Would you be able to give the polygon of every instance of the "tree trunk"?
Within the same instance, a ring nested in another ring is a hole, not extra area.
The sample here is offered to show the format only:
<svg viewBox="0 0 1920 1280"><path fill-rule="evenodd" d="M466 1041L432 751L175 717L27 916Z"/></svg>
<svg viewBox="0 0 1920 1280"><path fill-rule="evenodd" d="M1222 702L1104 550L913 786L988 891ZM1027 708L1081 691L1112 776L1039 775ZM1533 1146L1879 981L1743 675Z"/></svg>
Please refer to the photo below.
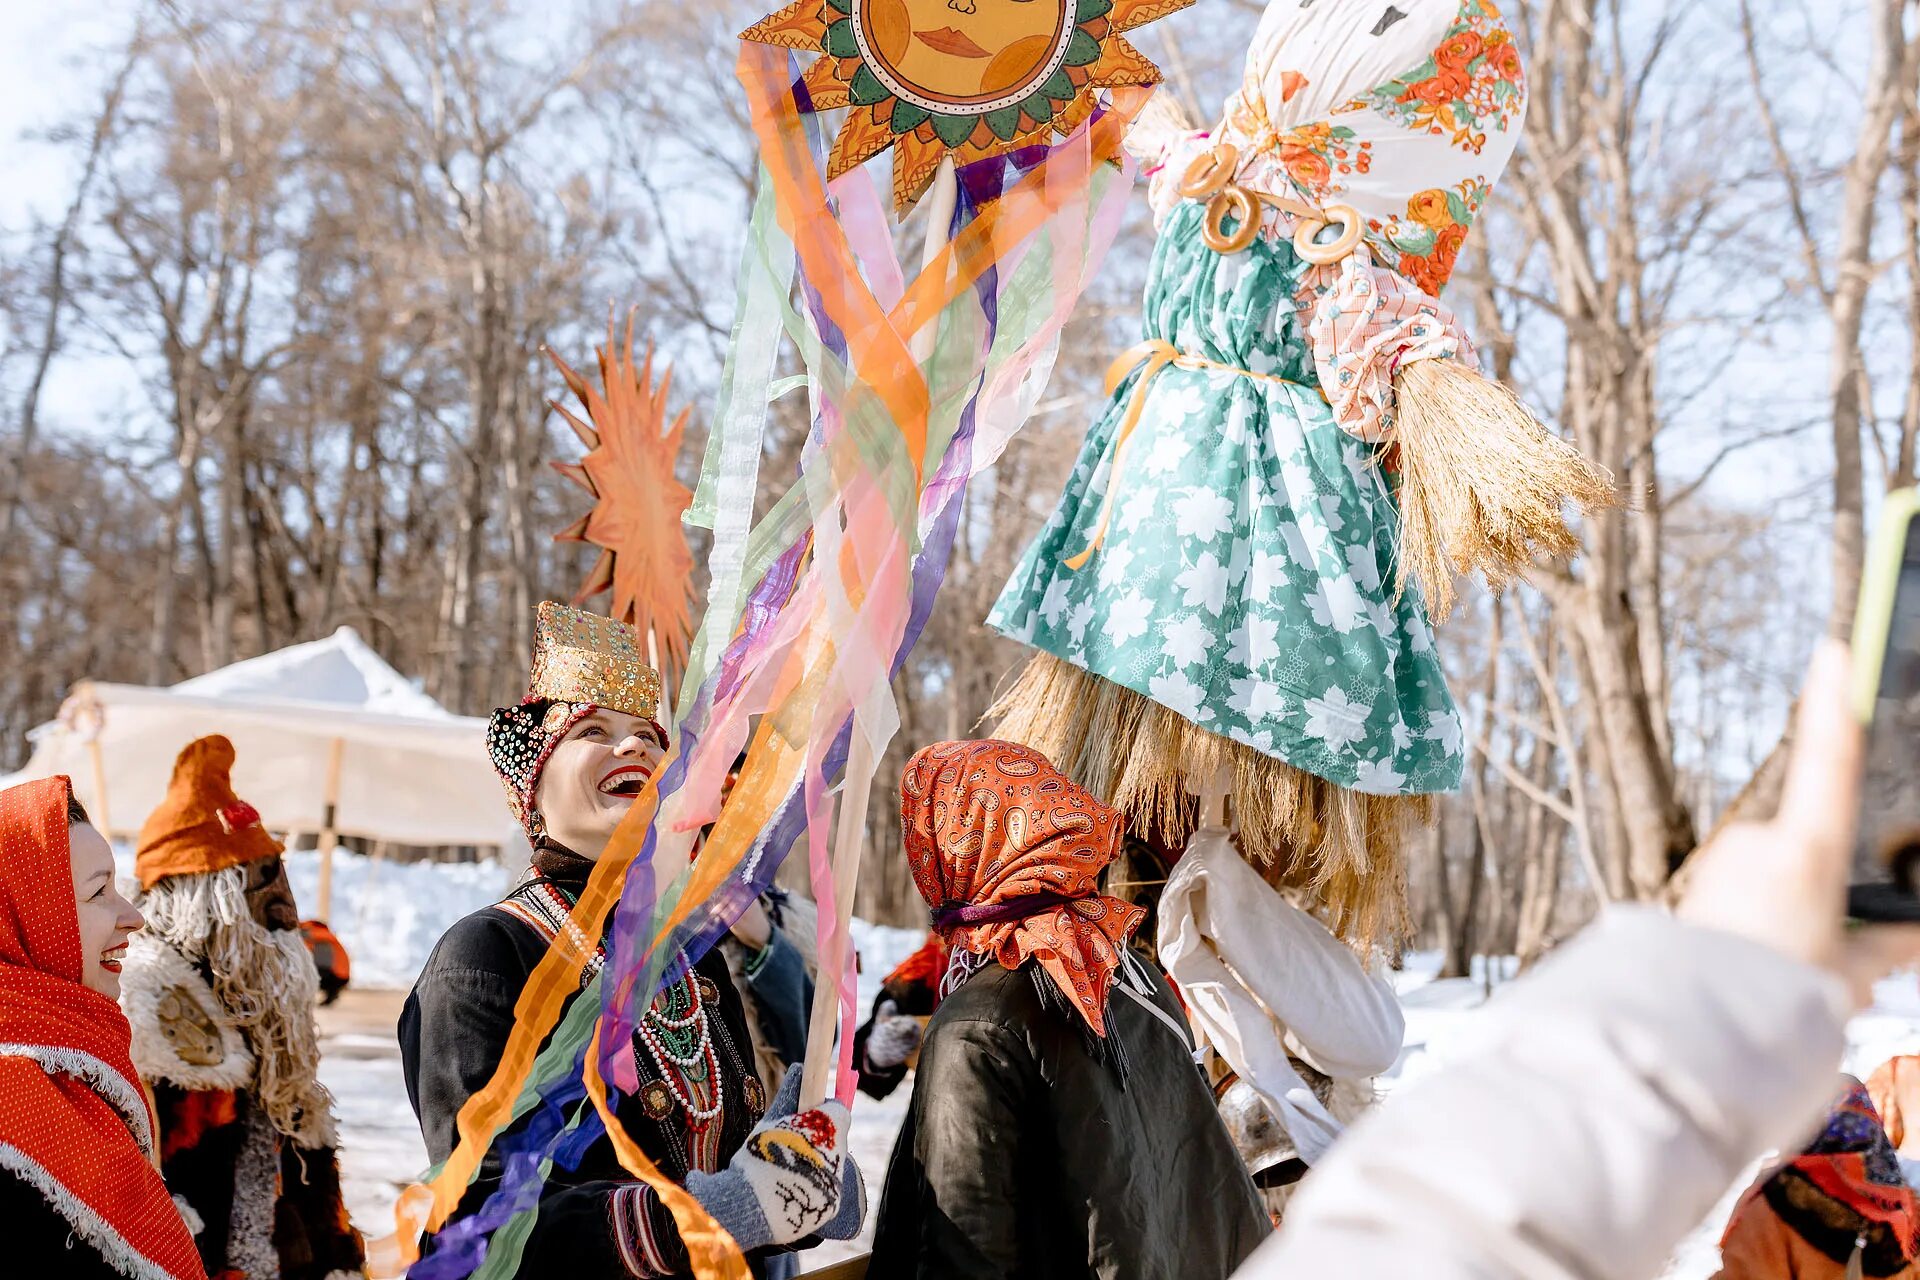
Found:
<svg viewBox="0 0 1920 1280"><path fill-rule="evenodd" d="M1459 914L1440 977L1468 977L1480 935L1479 916L1488 858L1487 769L1494 709L1497 702L1503 628L1504 602L1496 597L1491 611L1485 658L1485 673L1480 692L1480 713L1474 741L1474 766L1467 785L1473 813L1473 827Z"/></svg>
<svg viewBox="0 0 1920 1280"><path fill-rule="evenodd" d="M1871 64L1854 157L1846 167L1831 301L1832 339L1829 362L1829 385L1834 456L1833 567L1834 589L1828 633L1843 638L1851 632L1865 550L1862 433L1866 408L1866 366L1861 340L1866 301L1874 276L1872 241L1879 185L1889 162L1892 126L1901 113L1907 49L1903 23L1909 0L1870 0Z"/></svg>
<svg viewBox="0 0 1920 1280"><path fill-rule="evenodd" d="M112 137L126 87L143 43L143 34L137 27L125 58L109 86L94 126L75 190L51 244L45 301L46 315L22 402L19 429L12 444L8 464L0 468L0 546L14 546L24 468L39 431L38 407L45 380L60 343L61 320L68 303L67 264L107 142Z"/></svg>

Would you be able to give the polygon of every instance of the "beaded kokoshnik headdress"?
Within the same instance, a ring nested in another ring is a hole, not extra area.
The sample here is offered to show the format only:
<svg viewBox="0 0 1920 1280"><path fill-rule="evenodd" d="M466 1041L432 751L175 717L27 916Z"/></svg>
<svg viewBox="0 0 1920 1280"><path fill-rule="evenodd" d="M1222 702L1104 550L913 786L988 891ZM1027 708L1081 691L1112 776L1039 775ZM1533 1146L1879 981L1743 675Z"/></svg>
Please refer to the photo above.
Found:
<svg viewBox="0 0 1920 1280"><path fill-rule="evenodd" d="M553 749L577 722L600 707L657 721L662 688L660 674L642 659L636 630L614 618L546 601L538 609L534 654L527 695L518 706L497 708L490 716L487 737L488 755L508 790L510 807L537 848L546 834L534 798L540 775Z"/></svg>

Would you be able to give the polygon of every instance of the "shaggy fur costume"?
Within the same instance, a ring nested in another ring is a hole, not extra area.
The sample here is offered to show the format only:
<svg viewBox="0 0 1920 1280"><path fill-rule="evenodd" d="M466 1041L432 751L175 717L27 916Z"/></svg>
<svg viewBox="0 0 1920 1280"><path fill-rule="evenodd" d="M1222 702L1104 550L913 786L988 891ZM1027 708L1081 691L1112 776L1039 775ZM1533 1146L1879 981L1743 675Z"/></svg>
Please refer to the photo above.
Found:
<svg viewBox="0 0 1920 1280"><path fill-rule="evenodd" d="M153 1092L164 1176L196 1223L195 1243L210 1274L233 1280L350 1280L361 1275L363 1247L342 1202L329 1097L314 1076L318 1048L311 1015L317 977L297 932L262 931L243 911L242 872L232 870L162 884L146 903L151 929L131 941L122 977L122 1003L132 1025L134 1063ZM197 956L190 956L173 940L198 937Z"/></svg>

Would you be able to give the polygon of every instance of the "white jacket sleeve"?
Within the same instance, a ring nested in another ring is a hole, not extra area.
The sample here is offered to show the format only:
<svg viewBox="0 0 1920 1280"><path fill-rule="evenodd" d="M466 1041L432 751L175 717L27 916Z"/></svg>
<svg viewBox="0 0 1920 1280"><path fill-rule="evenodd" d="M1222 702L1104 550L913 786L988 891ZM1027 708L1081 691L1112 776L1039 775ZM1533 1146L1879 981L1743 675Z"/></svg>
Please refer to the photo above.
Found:
<svg viewBox="0 0 1920 1280"><path fill-rule="evenodd" d="M1835 1090L1848 1000L1840 980L1744 939L1686 926L1649 909L1619 908L1489 1005L1464 1053L1404 1089L1351 1130L1305 1181L1279 1232L1244 1265L1236 1280L1328 1277L1535 1280L1649 1278L1751 1162L1770 1149L1798 1146L1817 1126Z"/></svg>

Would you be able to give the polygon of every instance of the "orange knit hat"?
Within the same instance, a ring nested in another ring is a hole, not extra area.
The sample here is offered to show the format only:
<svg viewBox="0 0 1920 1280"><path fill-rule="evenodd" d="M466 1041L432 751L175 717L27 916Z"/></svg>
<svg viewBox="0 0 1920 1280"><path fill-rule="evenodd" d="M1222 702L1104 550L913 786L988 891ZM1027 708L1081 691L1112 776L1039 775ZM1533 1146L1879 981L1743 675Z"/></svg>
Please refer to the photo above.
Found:
<svg viewBox="0 0 1920 1280"><path fill-rule="evenodd" d="M285 848L263 828L259 812L236 796L229 777L236 755L230 740L215 734L189 743L177 757L167 794L142 827L136 854L136 872L144 889L169 876L210 873L254 862L280 853Z"/></svg>

